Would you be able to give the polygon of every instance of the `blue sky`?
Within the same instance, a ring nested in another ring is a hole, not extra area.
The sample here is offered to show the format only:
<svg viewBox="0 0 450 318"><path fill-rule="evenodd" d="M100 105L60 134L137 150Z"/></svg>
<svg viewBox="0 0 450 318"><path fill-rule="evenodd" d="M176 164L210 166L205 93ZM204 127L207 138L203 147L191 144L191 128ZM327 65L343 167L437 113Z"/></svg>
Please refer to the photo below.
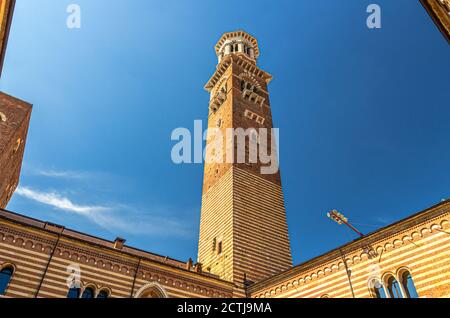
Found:
<svg viewBox="0 0 450 318"><path fill-rule="evenodd" d="M34 104L20 188L7 209L112 240L118 235L125 237L130 245L179 259L196 258L203 165L174 165L170 159L172 130L178 127L192 128L195 119L207 119L209 97L203 86L214 71L216 63L213 47L223 32L244 29L259 39L261 52L259 66L274 76L270 91L275 125L280 128L280 157L290 235L295 263L301 262L356 238L355 234L327 220L326 211L339 209L366 233L428 207L450 196L450 146L449 47L417 0L376 1L382 8L382 29L370 31L366 26L366 7L375 1L354 0L296 1L231 1L130 0L126 1L92 0L18 0L0 89ZM66 27L66 7L72 3L80 4L82 11L82 28L74 31Z"/></svg>

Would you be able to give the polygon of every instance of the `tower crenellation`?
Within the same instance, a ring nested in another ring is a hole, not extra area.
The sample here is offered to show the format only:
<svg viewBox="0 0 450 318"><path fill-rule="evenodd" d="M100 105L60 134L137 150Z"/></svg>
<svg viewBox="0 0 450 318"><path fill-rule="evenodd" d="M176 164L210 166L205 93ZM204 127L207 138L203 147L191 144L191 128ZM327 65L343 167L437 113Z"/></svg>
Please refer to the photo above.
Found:
<svg viewBox="0 0 450 318"><path fill-rule="evenodd" d="M244 56L254 63L256 63L259 53L258 43L256 39L247 33L243 31L237 31L233 32L229 32L224 34L217 43L215 47L217 57L220 64L224 58L231 55L239 55Z"/></svg>

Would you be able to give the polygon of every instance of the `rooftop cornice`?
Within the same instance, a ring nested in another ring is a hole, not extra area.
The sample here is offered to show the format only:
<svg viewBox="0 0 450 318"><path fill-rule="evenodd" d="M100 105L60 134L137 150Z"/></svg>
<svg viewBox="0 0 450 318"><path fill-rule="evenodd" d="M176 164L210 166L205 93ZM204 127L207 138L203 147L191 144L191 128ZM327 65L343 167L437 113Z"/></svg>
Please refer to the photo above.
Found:
<svg viewBox="0 0 450 318"><path fill-rule="evenodd" d="M272 79L272 75L262 70L257 66L246 58L238 54L234 54L224 58L221 63L217 67L215 72L204 87L209 93L221 78L228 68L228 67L234 63L242 67L248 72L253 75L263 79L268 84Z"/></svg>
<svg viewBox="0 0 450 318"><path fill-rule="evenodd" d="M236 37L241 37L253 44L255 55L255 57L258 58L260 53L259 50L258 41L252 36L246 32L242 30L238 30L236 31L224 33L215 46L215 50L217 55L219 55L219 50L228 39Z"/></svg>

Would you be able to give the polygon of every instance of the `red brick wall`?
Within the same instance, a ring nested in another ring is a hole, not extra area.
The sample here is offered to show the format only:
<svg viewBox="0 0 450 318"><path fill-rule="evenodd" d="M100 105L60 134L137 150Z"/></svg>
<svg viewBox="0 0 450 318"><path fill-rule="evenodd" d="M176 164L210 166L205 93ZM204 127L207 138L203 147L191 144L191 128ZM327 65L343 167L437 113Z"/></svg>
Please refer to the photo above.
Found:
<svg viewBox="0 0 450 318"><path fill-rule="evenodd" d="M31 113L31 105L0 92L0 110L5 120L0 119L0 208L5 208L18 184L21 168L27 134Z"/></svg>

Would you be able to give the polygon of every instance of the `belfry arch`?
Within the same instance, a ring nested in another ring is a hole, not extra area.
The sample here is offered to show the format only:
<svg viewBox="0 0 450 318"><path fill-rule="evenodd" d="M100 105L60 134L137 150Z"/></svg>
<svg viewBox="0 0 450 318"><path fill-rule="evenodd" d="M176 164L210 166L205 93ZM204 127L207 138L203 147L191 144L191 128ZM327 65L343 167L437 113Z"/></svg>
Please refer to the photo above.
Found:
<svg viewBox="0 0 450 318"><path fill-rule="evenodd" d="M166 292L163 287L159 284L155 282L151 282L151 283L146 284L139 289L136 293L134 297L135 298L169 298Z"/></svg>

